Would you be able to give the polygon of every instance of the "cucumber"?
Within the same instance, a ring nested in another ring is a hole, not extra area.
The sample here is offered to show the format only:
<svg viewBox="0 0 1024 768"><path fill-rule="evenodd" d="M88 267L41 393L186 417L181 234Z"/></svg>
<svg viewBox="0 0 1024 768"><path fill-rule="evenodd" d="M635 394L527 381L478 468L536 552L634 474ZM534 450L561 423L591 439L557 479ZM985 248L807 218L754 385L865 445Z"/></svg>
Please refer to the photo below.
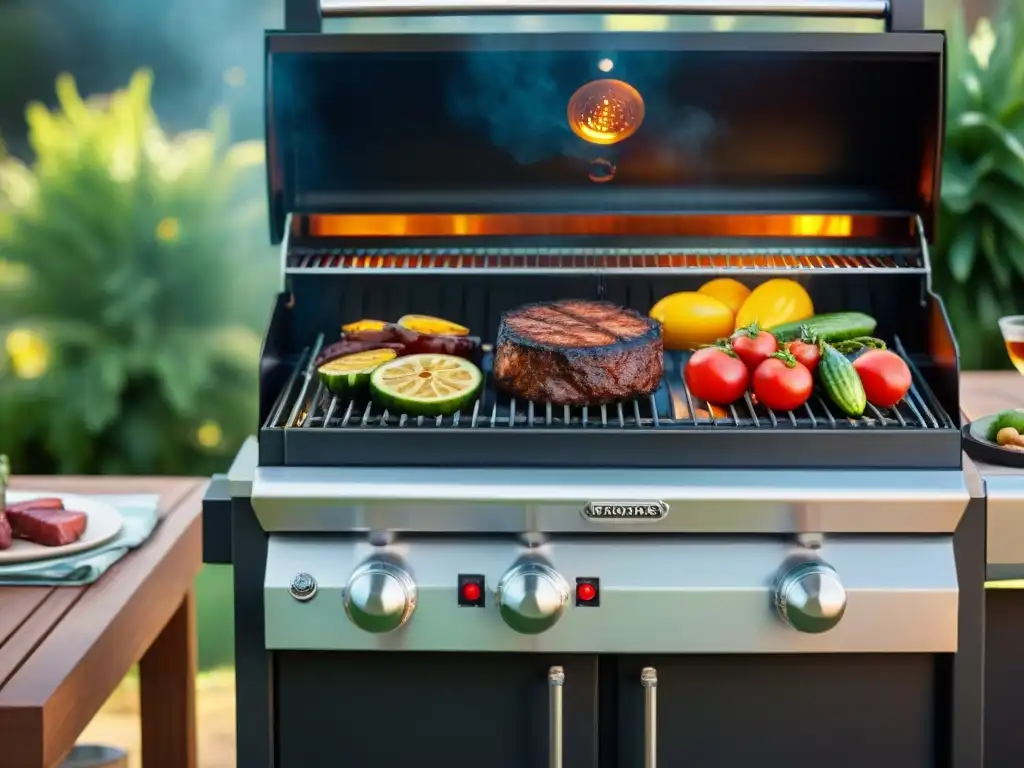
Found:
<svg viewBox="0 0 1024 768"><path fill-rule="evenodd" d="M843 413L852 418L858 418L863 415L867 403L866 394L859 375L850 360L843 354L828 344L820 342L821 356L817 371L822 387L829 398Z"/></svg>
<svg viewBox="0 0 1024 768"><path fill-rule="evenodd" d="M841 312L835 313L816 315L802 321L782 324L768 329L780 342L799 340L805 327L812 337L827 342L834 342L872 335L877 327L877 321L869 315L858 312Z"/></svg>

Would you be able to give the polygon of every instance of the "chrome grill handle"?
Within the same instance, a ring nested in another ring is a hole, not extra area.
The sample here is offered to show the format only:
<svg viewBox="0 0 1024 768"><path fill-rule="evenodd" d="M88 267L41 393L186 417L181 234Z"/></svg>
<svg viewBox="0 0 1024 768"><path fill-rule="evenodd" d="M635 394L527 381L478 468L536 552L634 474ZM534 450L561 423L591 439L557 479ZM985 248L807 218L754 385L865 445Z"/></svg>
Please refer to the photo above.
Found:
<svg viewBox="0 0 1024 768"><path fill-rule="evenodd" d="M656 668L646 666L641 673L641 684L644 690L644 741L643 745L644 755L643 764L645 768L657 768L657 686L658 680Z"/></svg>
<svg viewBox="0 0 1024 768"><path fill-rule="evenodd" d="M559 666L554 666L549 669L548 678L549 700L549 755L548 764L549 768L562 768L563 764L563 690L565 678L563 667Z"/></svg>
<svg viewBox="0 0 1024 768"><path fill-rule="evenodd" d="M746 14L886 18L890 15L890 0L319 0L321 15L325 18L371 16L452 15L479 14L668 14L741 15Z"/></svg>

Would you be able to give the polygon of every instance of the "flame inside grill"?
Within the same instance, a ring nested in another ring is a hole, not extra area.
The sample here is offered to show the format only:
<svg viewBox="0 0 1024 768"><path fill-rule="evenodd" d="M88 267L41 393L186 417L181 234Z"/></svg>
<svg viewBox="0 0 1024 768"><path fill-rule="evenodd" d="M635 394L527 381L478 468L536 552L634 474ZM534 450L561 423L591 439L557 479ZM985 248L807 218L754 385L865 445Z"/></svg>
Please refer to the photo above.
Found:
<svg viewBox="0 0 1024 768"><path fill-rule="evenodd" d="M589 143L600 145L611 145L630 137L638 130L643 121L645 112L643 99L637 90L623 81L614 79L601 79L585 84L576 91L570 99L567 110L569 124L575 134Z"/></svg>

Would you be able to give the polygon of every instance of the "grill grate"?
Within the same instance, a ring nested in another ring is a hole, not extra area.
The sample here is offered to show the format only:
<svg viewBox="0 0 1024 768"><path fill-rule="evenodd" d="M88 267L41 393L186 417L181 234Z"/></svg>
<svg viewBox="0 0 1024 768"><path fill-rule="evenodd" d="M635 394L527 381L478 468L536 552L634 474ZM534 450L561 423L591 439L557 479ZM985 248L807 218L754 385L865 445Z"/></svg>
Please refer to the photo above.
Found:
<svg viewBox="0 0 1024 768"><path fill-rule="evenodd" d="M784 273L796 271L855 271L859 273L927 272L926 259L919 248L881 249L833 248L753 249L692 248L687 250L646 248L463 248L429 249L397 248L349 249L293 248L288 255L287 269L289 273L334 273L338 272L381 273L409 272L416 273L485 273L516 272L533 274L610 273L646 274L687 273L757 270L761 274Z"/></svg>
<svg viewBox="0 0 1024 768"><path fill-rule="evenodd" d="M914 381L906 399L891 410L869 406L864 416L855 420L838 413L818 391L804 407L795 412L778 413L754 404L749 395L727 409L713 408L690 394L682 374L688 353L665 353L665 376L658 391L648 397L612 405L575 408L515 400L496 391L491 384L489 360L484 364L488 383L472 408L448 417L422 417L390 412L367 401L331 396L319 381L313 363L322 345L322 336L314 347L305 351L266 426L308 430L367 430L421 428L437 428L461 430L561 428L643 430L710 428L726 429L891 430L924 430L953 428L952 421L935 400L897 338L895 349L910 364Z"/></svg>

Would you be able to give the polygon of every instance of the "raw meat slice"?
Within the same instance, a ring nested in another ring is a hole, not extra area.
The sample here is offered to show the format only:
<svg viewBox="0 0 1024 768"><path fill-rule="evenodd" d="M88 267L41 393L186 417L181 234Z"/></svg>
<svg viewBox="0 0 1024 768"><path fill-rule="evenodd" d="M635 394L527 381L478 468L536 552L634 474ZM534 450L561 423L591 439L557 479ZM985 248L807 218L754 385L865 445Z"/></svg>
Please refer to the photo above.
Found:
<svg viewBox="0 0 1024 768"><path fill-rule="evenodd" d="M84 533L87 525L87 515L83 512L50 508L39 508L17 509L8 507L7 514L14 536L45 546L63 546L78 541Z"/></svg>

